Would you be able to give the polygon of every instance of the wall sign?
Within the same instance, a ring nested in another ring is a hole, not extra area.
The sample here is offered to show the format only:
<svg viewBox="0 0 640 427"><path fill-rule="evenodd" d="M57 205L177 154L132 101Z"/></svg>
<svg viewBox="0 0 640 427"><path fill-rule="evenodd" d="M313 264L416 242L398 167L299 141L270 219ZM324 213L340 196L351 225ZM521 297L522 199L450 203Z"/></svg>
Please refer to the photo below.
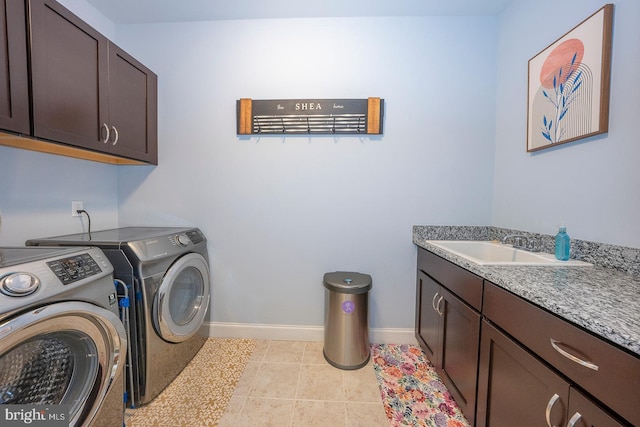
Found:
<svg viewBox="0 0 640 427"><path fill-rule="evenodd" d="M256 134L382 134L383 102L382 98L355 99L297 99L275 100L253 100L249 98L243 98L237 101L237 133L241 135Z"/></svg>

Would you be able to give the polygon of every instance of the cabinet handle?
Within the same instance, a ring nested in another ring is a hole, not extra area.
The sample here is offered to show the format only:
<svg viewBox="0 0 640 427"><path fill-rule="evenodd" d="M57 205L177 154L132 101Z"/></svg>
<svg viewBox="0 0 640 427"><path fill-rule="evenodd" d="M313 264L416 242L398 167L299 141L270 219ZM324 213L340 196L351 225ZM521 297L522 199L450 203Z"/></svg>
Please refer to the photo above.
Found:
<svg viewBox="0 0 640 427"><path fill-rule="evenodd" d="M568 427L574 427L577 422L582 418L582 415L578 412L576 412L571 418L568 423L567 426Z"/></svg>
<svg viewBox="0 0 640 427"><path fill-rule="evenodd" d="M551 411L553 407L556 402L560 397L558 394L554 394L550 399L546 408L546 410L545 415L548 427L553 427L550 420L551 412Z"/></svg>
<svg viewBox="0 0 640 427"><path fill-rule="evenodd" d="M112 126L111 128L115 136L113 141L112 144L113 145L115 146L117 143L119 138L119 134L117 130L118 129L114 127L116 126Z"/></svg>
<svg viewBox="0 0 640 427"><path fill-rule="evenodd" d="M432 306L434 310L434 311L438 312L437 308L436 307L436 300L440 293L436 292L433 297L432 302Z"/></svg>
<svg viewBox="0 0 640 427"><path fill-rule="evenodd" d="M551 345L553 349L566 358L576 363L593 370L598 372L599 367L595 364L581 359L574 355L573 355L559 347L558 344L562 344L558 341L550 338Z"/></svg>
<svg viewBox="0 0 640 427"><path fill-rule="evenodd" d="M108 127L106 123L103 123L103 124L101 128L105 129L106 135L103 141L102 142L106 144L108 142L110 135L109 127Z"/></svg>
<svg viewBox="0 0 640 427"><path fill-rule="evenodd" d="M440 296L440 297L437 302L436 307L437 307L436 310L440 316L443 316L444 314L444 312L440 310L440 303L444 300L444 296Z"/></svg>

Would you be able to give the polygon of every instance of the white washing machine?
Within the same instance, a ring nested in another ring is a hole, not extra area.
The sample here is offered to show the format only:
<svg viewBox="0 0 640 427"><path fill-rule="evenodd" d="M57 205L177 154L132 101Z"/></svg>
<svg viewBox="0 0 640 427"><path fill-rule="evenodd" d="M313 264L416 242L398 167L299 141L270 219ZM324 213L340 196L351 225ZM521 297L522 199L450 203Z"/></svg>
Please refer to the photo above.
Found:
<svg viewBox="0 0 640 427"><path fill-rule="evenodd" d="M150 402L184 369L202 347L208 336L200 333L209 306L210 294L210 277L206 238L198 228L158 227L126 227L55 237L29 240L26 245L61 245L68 246L89 245L101 248L115 268L114 277L125 283L135 297L132 303L131 320L129 327L133 362L132 377L126 381L129 407L136 407Z"/></svg>
<svg viewBox="0 0 640 427"><path fill-rule="evenodd" d="M25 405L38 411L41 417L63 417L68 426L101 426L122 427L124 418L124 369L127 346L126 331L119 317L118 301L113 278L113 267L99 248L10 247L0 249L0 404L4 405L0 419Z"/></svg>

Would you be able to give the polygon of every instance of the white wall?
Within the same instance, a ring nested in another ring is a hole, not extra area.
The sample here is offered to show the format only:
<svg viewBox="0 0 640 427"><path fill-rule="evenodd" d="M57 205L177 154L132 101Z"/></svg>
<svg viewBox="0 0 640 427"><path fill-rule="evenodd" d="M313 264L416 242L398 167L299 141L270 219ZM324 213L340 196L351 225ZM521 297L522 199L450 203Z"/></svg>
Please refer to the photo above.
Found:
<svg viewBox="0 0 640 427"><path fill-rule="evenodd" d="M91 4L84 0L56 0L62 5L101 33L109 39L115 42L116 36L116 25L110 20L103 15Z"/></svg>
<svg viewBox="0 0 640 427"><path fill-rule="evenodd" d="M636 127L640 88L635 82L640 55L638 43L640 4L634 0L618 0L615 7L610 133L533 154L525 153L527 60L603 5L595 0L516 0L499 18L387 18L236 21L115 27L83 2L64 0L64 4L159 73L160 105L160 167L120 167L0 147L0 245L20 245L26 238L83 231L87 222L70 216L70 200L83 199L96 229L129 224L198 225L209 237L214 277L213 302L214 321L307 325L321 325L323 304L322 273L339 269L359 270L373 275L371 326L378 328L411 328L413 323L415 249L411 243L412 224L488 224L553 234L557 223L564 220L574 238L640 247L638 146ZM240 138L235 135L235 100L239 98L362 98L381 95L386 101L385 131L383 137Z"/></svg>
<svg viewBox="0 0 640 427"><path fill-rule="evenodd" d="M560 2L552 0L515 0L501 16L497 66L497 104L496 149L493 215L494 225L554 235L558 224L564 221L570 236L581 239L640 248L640 185L640 147L637 128L640 99L638 76L640 65L640 3L636 0L619 0L615 2L612 61L609 133L530 154L526 150L527 61L604 5L600 0L567 0Z"/></svg>
<svg viewBox="0 0 640 427"><path fill-rule="evenodd" d="M88 225L86 217L71 217L71 200L80 200L84 202L84 208L91 214L92 230L116 227L118 214L117 209L117 167L88 161L0 146L0 209L1 213L0 234L0 246L19 246L24 244L26 239L63 234L85 232Z"/></svg>
<svg viewBox="0 0 640 427"><path fill-rule="evenodd" d="M412 328L414 320L415 282L415 248L410 239L413 224L488 224L491 219L497 18L449 18L437 17L230 21L117 27L118 43L159 74L159 167L120 168L120 224L196 224L209 237L213 275L213 320L219 322L301 325L322 325L324 304L323 273L336 270L360 271L373 275L370 316L372 328ZM375 95L385 99L384 136L367 137L237 137L235 103L238 98L364 98Z"/></svg>
<svg viewBox="0 0 640 427"><path fill-rule="evenodd" d="M84 208L91 214L92 230L116 227L118 224L118 209L117 190L118 168L114 166L0 146L0 246L21 246L27 239L62 234L83 232L87 230L88 224L86 217L71 217L71 200L80 200L84 202ZM88 3L75 0L60 0L58 1L111 39L115 37L115 25L99 13Z"/></svg>

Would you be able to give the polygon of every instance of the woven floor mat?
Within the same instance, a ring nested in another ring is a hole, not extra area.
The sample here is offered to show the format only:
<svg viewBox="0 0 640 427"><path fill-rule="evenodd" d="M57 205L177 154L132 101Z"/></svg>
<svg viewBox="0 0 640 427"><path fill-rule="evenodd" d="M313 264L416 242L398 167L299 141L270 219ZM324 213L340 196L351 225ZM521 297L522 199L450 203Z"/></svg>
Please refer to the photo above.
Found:
<svg viewBox="0 0 640 427"><path fill-rule="evenodd" d="M255 341L250 339L209 338L200 351L177 378L158 396L151 403L134 410L128 409L126 415L126 427L173 427L216 426L222 416L238 382L255 348Z"/></svg>

